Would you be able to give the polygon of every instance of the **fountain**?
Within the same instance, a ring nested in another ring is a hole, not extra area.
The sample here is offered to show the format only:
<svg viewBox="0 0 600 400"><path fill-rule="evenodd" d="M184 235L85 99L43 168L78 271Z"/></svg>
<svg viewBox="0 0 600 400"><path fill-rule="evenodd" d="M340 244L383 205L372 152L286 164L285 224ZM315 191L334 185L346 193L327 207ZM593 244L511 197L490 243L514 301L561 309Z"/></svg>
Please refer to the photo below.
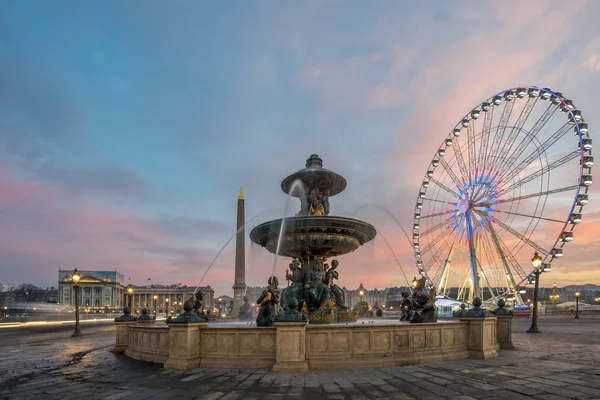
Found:
<svg viewBox="0 0 600 400"><path fill-rule="evenodd" d="M283 290L280 303L284 310L288 310L291 303L297 303L302 311L307 313L310 323L355 322L359 314L345 304L344 292L334 281L339 278L338 260L331 260L331 267L326 263L328 259L349 253L376 237L376 229L368 223L355 219L330 215L329 197L339 194L346 188L347 182L341 175L324 168L322 159L314 153L306 162L306 167L286 177L281 184L282 190L287 194L300 199L301 207L297 215L267 222L257 226L250 233L251 240L274 254L292 258L289 271L286 271L286 278L292 284Z"/></svg>
<svg viewBox="0 0 600 400"><path fill-rule="evenodd" d="M252 230L250 239L278 256L291 257L290 269L285 275L290 284L280 295L279 282L273 271L268 279L269 285L258 298L261 308L256 324L247 322L252 316L252 307L247 296L240 308L240 322L210 323L210 318L201 313L202 303L200 293L184 305L184 313L164 324L144 323L126 315L116 320L115 351L123 352L131 358L165 364L165 368L190 369L201 367L224 368L265 368L288 373L301 373L313 369L329 369L392 366L463 359L468 357L481 358L498 357L497 348L512 348L512 316L503 311L501 303L494 316L480 309L462 312L455 320L437 321L435 306L435 290L428 289L425 278L414 279L412 293L404 292L402 321L364 321L352 324L358 317L357 311L345 305L344 291L334 283L339 277L339 261L333 258L352 252L375 237L376 229L363 221L330 215L329 198L343 191L347 181L341 176L324 168L322 161L316 154L307 159L306 167L284 179L281 186L285 193L300 198L301 208L297 215L263 223Z"/></svg>

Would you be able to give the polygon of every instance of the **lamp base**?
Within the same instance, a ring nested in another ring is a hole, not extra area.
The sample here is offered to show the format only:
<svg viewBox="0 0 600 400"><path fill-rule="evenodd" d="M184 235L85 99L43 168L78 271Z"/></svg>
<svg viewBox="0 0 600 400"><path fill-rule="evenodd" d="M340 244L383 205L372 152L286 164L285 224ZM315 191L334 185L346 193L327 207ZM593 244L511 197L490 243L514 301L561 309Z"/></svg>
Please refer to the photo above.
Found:
<svg viewBox="0 0 600 400"><path fill-rule="evenodd" d="M80 329L76 329L72 335L70 336L73 337L79 337L83 336L82 331L81 333Z"/></svg>
<svg viewBox="0 0 600 400"><path fill-rule="evenodd" d="M525 332L528 333L541 333L541 332L537 326L532 326Z"/></svg>

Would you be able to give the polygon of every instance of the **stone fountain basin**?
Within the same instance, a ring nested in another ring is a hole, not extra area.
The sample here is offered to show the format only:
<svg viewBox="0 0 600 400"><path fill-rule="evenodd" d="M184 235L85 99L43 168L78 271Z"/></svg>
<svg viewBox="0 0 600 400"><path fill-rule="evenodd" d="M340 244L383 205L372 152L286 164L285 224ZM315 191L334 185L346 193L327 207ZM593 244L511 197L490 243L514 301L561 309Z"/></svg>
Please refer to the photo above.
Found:
<svg viewBox="0 0 600 400"><path fill-rule="evenodd" d="M282 237L278 255L299 258L310 256L334 257L349 253L376 237L376 229L371 225L365 222L351 218L332 216L295 216L283 219L279 219L263 223L254 228L250 234L251 240L275 254L277 250L280 233ZM282 222L285 226L281 233Z"/></svg>

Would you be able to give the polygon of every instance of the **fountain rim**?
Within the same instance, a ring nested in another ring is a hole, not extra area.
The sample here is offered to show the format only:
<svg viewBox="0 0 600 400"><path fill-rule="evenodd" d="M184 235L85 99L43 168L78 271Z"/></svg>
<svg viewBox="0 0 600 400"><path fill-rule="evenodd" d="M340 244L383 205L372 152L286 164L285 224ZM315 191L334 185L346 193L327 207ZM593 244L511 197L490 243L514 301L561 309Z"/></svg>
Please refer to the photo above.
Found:
<svg viewBox="0 0 600 400"><path fill-rule="evenodd" d="M294 233L293 228L308 228L313 227L316 229L343 229L353 231L365 236L367 239L361 245L366 243L372 240L376 237L377 231L374 226L367 222L352 218L337 216L292 216L278 219L265 222L253 228L250 233L250 238L254 243L261 245L260 239L265 236L279 236L280 229L272 229L272 227L279 227L285 219L286 227L283 234ZM352 228L352 225L358 225L361 229ZM339 224L332 224L331 222L339 222ZM297 223L302 221L303 224ZM273 231L272 235L268 234Z"/></svg>

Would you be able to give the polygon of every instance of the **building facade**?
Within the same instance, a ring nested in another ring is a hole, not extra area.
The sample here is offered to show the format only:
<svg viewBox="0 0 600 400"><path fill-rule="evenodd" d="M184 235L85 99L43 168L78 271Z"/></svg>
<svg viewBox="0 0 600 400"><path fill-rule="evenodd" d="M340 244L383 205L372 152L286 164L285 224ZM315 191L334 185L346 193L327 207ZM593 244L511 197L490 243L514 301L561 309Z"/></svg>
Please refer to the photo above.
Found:
<svg viewBox="0 0 600 400"><path fill-rule="evenodd" d="M130 302L127 286L124 289L122 300L123 304L127 305L131 302L131 309L134 314L140 313L144 307L151 312L172 314L182 312L184 303L193 296L196 287L177 285L158 285L136 286L132 285L133 289ZM214 311L215 306L214 291L209 285L205 287L200 287L198 291L202 292L204 309Z"/></svg>
<svg viewBox="0 0 600 400"><path fill-rule="evenodd" d="M79 306L93 310L108 309L119 309L123 307L124 283L124 275L116 271L79 271L81 277L79 283ZM58 270L58 303L61 304L75 306L75 292L72 277L73 270Z"/></svg>
<svg viewBox="0 0 600 400"><path fill-rule="evenodd" d="M387 297L388 289L381 290L375 289L370 290L365 288L362 283L359 286L356 290L349 290L345 288L344 289L346 297L346 306L352 307L358 303L362 301L367 302L371 306L384 306L387 301Z"/></svg>

